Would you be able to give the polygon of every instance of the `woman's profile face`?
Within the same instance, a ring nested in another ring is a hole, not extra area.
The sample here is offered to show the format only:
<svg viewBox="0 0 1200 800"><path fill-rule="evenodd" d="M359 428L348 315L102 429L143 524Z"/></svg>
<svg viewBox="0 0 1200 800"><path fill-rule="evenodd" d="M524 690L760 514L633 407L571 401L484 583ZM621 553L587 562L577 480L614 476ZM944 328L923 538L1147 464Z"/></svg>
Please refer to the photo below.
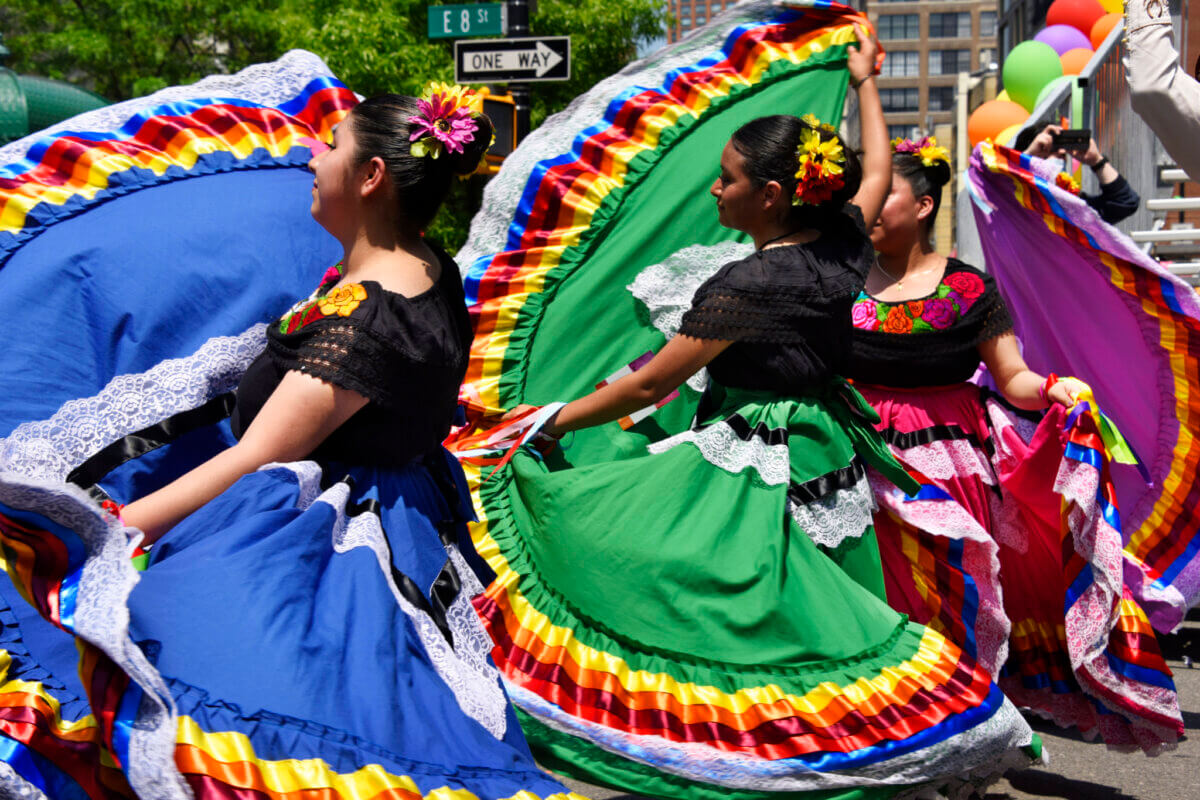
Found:
<svg viewBox="0 0 1200 800"><path fill-rule="evenodd" d="M354 164L355 146L350 116L334 129L332 147L313 156L307 166L314 175L311 212L315 220L336 236L338 231L346 227L354 208L353 201L357 199L357 169Z"/></svg>
<svg viewBox="0 0 1200 800"><path fill-rule="evenodd" d="M723 149L720 161L720 172L710 189L710 194L716 198L719 216L718 220L722 226L742 231L752 227L762 213L761 189L756 189L745 170L745 157L735 149L731 143L727 143Z"/></svg>
<svg viewBox="0 0 1200 800"><path fill-rule="evenodd" d="M877 251L885 253L908 250L920 234L921 222L920 214L922 207L920 199L914 196L910 182L900 174L893 172L891 188L876 222L870 232L871 241Z"/></svg>

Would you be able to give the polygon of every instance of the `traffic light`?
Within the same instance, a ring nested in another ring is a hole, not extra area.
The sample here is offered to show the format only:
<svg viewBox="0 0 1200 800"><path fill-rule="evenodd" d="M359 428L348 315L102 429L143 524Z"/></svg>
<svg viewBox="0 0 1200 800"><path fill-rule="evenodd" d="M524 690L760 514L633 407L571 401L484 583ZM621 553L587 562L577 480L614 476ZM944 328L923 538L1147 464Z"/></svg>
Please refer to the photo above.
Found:
<svg viewBox="0 0 1200 800"><path fill-rule="evenodd" d="M483 110L492 123L495 135L495 140L485 157L485 163L479 170L488 174L496 174L504 160L516 148L516 110L514 100L510 94L493 94L489 88L483 87L477 91L483 97Z"/></svg>

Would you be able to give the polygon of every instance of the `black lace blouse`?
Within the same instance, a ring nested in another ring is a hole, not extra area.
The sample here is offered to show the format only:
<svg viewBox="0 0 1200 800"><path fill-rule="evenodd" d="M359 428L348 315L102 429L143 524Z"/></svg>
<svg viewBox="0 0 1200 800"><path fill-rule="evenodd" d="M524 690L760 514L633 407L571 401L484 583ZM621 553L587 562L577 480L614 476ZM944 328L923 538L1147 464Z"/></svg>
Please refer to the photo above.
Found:
<svg viewBox="0 0 1200 800"><path fill-rule="evenodd" d="M707 366L713 381L728 387L769 390L790 395L809 394L843 372L848 363L851 331L850 306L862 288L875 256L858 207L849 205L814 242L769 248L724 266L695 292L690 310L684 315L679 333L697 338L735 341Z"/></svg>
<svg viewBox="0 0 1200 800"><path fill-rule="evenodd" d="M341 276L331 273L314 295L268 326L268 346L245 373L237 391L237 403L231 421L234 435L240 437L289 370L296 370L365 396L369 402L331 435L308 457L356 465L399 466L437 447L449 432L469 351L471 328L457 266L446 253L435 249L441 263L441 277L435 286L413 298L386 291L373 280L331 288Z"/></svg>
<svg viewBox="0 0 1200 800"><path fill-rule="evenodd" d="M980 270L950 257L943 277L935 290L925 297L903 302L887 303L861 293L855 301L851 313L853 325L853 348L848 377L860 382L902 388L946 385L970 380L980 364L978 345L1014 329L1012 319L993 279Z"/></svg>

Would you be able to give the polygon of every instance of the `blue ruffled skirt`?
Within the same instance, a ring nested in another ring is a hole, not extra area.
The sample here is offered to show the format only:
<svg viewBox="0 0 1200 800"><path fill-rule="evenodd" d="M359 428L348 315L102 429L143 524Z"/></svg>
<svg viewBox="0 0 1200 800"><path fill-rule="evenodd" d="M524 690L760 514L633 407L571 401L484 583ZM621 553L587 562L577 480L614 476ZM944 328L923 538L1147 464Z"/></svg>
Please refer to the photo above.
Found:
<svg viewBox="0 0 1200 800"><path fill-rule="evenodd" d="M198 355L115 380L96 397L68 404L50 420L21 426L0 443L0 538L8 580L0 580L4 681L0 687L0 793L37 789L50 798L217 798L365 798L456 797L507 798L526 790L541 798L564 790L535 766L490 659L491 643L469 601L482 587L465 527L472 511L460 467L442 450L395 470L303 462L270 465L249 475L175 527L154 546L144 573L133 570L127 533L96 501L106 496L122 502L149 492L230 443L225 395L263 335L259 326L240 337L211 341Z"/></svg>

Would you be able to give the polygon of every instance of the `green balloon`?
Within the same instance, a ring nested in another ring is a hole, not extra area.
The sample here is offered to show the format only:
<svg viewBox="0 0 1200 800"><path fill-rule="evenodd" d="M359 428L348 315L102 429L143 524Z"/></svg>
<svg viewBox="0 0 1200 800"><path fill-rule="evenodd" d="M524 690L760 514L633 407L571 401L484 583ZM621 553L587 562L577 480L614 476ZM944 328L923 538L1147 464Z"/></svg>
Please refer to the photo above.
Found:
<svg viewBox="0 0 1200 800"><path fill-rule="evenodd" d="M1064 84L1073 83L1074 76L1068 76L1064 75L1054 79L1045 85L1039 93L1033 106L1030 110L1039 107L1046 98L1055 92Z"/></svg>
<svg viewBox="0 0 1200 800"><path fill-rule="evenodd" d="M1005 58L1002 70L1004 88L1013 100L1031 112L1034 108L1039 94L1046 85L1055 79L1064 76L1061 61L1056 51L1048 45L1038 41L1027 41L1019 44Z"/></svg>

